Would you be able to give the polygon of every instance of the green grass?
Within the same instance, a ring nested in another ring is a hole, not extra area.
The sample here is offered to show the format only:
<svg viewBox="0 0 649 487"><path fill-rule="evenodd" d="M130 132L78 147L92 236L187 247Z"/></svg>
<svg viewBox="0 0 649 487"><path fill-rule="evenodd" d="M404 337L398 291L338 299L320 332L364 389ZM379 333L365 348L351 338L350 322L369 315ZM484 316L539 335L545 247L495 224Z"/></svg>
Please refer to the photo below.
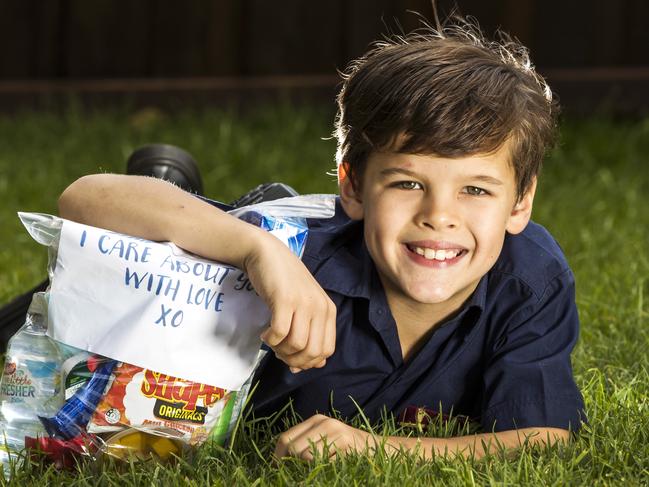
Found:
<svg viewBox="0 0 649 487"><path fill-rule="evenodd" d="M590 422L572 444L554 448L525 450L514 456L495 455L481 460L437 460L423 463L410 456L354 456L333 463L290 461L277 465L269 461L274 439L267 426L250 423L239 429L231 450L210 446L199 449L174 464L143 463L85 462L76 471L61 473L38 463L28 464L15 478L16 485L42 485L57 482L68 485L265 485L288 484L317 485L513 485L641 485L649 483L649 305L649 215L645 190L649 185L649 121L621 122L598 119L563 123L561 143L544 168L533 217L552 231L565 251L577 277L577 297L582 323L581 338L573 357L576 379L584 395ZM46 251L29 238L16 219L16 211L55 212L57 195L72 181L83 174L101 171L123 172L126 158L135 147L148 142L167 142L183 146L198 159L208 195L229 201L256 184L274 179L289 183L301 192L335 192L335 182L325 173L332 168L335 143L329 137L332 114L325 110L279 106L260 109L243 116L220 110L133 113L127 108L91 113L73 107L61 115L43 113L0 116L0 196L4 204L0 207L0 304L37 283L45 275ZM452 434L439 424L426 432L432 435ZM395 427L388 424L383 432L395 433Z"/></svg>

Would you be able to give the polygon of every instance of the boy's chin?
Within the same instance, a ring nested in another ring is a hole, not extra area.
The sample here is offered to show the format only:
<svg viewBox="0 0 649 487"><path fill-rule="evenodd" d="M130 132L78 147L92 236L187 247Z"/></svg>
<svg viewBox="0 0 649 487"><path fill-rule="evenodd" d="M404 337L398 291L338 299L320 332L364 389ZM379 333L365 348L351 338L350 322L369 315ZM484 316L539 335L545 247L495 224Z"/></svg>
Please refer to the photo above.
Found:
<svg viewBox="0 0 649 487"><path fill-rule="evenodd" d="M461 288L450 284L446 285L438 285L434 286L429 282L416 286L410 286L406 294L411 301L423 305L442 305L459 306L470 296L476 287L473 285Z"/></svg>
<svg viewBox="0 0 649 487"><path fill-rule="evenodd" d="M424 305L442 304L447 302L452 299L455 294L452 290L445 288L432 288L430 286L413 289L406 293L411 300Z"/></svg>

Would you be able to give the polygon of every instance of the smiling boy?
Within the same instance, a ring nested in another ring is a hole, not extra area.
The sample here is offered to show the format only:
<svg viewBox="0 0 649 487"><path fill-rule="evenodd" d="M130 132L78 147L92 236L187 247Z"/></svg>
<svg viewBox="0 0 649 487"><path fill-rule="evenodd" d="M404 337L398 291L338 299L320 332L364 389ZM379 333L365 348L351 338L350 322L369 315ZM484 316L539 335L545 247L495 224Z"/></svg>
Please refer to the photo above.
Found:
<svg viewBox="0 0 649 487"><path fill-rule="evenodd" d="M530 215L532 191L528 191L521 202L516 201L514 173L508 161L510 148L506 145L492 154L449 160L441 157L386 152L372 154L363 178L363 189L356 193L348 187L344 205L351 219L365 220L365 243L376 266L398 329L404 358L410 355L419 338L429 331L431 321L439 322L460 308L475 290L480 280L491 268L500 254L506 230L511 234L519 234L527 224Z"/></svg>
<svg viewBox="0 0 649 487"><path fill-rule="evenodd" d="M170 240L191 252L243 268L272 311L271 323L261 338L275 351L264 359L255 378L259 385L252 398L257 415L273 414L289 402L304 421L280 435L275 454L309 458L324 441L342 453L374 446L378 439L343 422L361 410L371 421L378 421L385 411L399 416L410 407L470 417L481 423L484 433L453 438L386 438L387 447L411 449L424 457L447 452L478 456L500 445L518 448L523 442L548 443L567 440L582 420L583 401L573 379L570 358L579 331L574 296L574 278L558 245L546 230L530 221L538 171L553 137L556 109L547 86L532 68L524 48L508 41L488 44L472 26L460 25L383 43L350 66L338 99L337 135L340 197L334 219L310 222L310 232L302 263L271 236L159 180L102 174L79 179L60 196L60 212L63 217L155 240ZM129 203L135 194L140 204Z"/></svg>

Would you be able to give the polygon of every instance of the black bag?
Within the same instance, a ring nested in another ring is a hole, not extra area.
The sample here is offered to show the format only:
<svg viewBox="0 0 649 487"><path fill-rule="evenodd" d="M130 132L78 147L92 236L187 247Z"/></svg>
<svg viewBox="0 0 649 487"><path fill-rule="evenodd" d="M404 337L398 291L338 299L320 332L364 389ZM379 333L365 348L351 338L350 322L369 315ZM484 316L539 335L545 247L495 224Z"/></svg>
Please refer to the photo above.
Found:
<svg viewBox="0 0 649 487"><path fill-rule="evenodd" d="M0 309L0 352L5 353L8 341L18 330L25 322L27 311L32 299L32 295L37 292L45 291L50 281L46 279L35 287L23 294L18 296Z"/></svg>

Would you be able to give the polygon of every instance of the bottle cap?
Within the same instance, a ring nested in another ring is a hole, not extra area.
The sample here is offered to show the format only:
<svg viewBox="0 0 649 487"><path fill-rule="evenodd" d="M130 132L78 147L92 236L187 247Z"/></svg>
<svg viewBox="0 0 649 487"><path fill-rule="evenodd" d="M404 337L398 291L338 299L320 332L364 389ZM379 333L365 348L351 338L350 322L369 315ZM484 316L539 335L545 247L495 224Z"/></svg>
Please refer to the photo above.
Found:
<svg viewBox="0 0 649 487"><path fill-rule="evenodd" d="M28 309L28 314L35 315L47 316L48 304L46 296L44 292L38 292L33 294L31 302Z"/></svg>

